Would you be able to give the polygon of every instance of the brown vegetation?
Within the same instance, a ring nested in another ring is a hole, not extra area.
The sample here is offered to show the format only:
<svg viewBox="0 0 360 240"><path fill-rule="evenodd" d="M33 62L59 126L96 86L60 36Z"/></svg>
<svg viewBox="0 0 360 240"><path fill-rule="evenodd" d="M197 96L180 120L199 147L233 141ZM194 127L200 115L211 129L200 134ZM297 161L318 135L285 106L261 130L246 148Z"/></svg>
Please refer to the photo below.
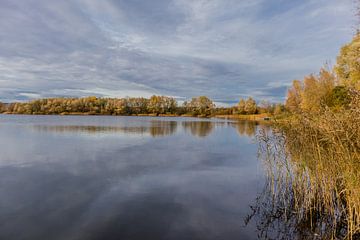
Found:
<svg viewBox="0 0 360 240"><path fill-rule="evenodd" d="M294 239L360 239L360 94L359 90L360 78L359 56L360 38L358 33L351 43L343 47L334 71L324 68L316 75L309 75L302 81L295 80L287 95L286 108L293 114L274 127L272 134L260 134L260 149L268 174L268 184L258 202L263 207L254 207L254 213L261 215L260 227L265 235L270 231L274 221L283 226L285 236Z"/></svg>
<svg viewBox="0 0 360 240"><path fill-rule="evenodd" d="M321 239L358 239L360 235L360 123L360 93L354 93L349 109L343 109L337 112L329 110L325 111L320 115L307 114L297 115L290 119L284 124L282 123L272 135L264 133L260 136L261 150L269 178L266 192L267 196L266 201L272 200L271 206L276 208L265 213L275 214L286 224L291 223L290 228L303 238L309 238L317 235ZM269 219L274 216L265 216Z"/></svg>

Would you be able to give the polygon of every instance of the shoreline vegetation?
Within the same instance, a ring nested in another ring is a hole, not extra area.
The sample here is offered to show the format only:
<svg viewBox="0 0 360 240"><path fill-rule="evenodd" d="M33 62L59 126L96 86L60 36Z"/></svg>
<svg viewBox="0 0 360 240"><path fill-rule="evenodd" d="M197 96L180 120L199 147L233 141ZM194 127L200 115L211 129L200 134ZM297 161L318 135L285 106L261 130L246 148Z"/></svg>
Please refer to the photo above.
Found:
<svg viewBox="0 0 360 240"><path fill-rule="evenodd" d="M241 99L237 105L232 107L216 107L212 100L205 96L195 97L189 101L179 105L175 99L167 96L153 96L149 99L145 98L100 98L92 96L93 97L75 98L56 98L40 99L27 102L4 103L0 103L0 113L5 114L47 115L111 115L115 116L170 117L202 117L206 118L210 117L232 119L259 121L264 120L268 120L276 114L281 114L284 110L284 105L280 104L271 104L267 102L262 102L258 104L251 97L246 100Z"/></svg>
<svg viewBox="0 0 360 240"><path fill-rule="evenodd" d="M259 216L258 228L262 230L261 234L265 236L274 231L273 226L282 226L278 233L277 239L343 239L360 239L360 66L359 62L360 52L360 33L356 33L351 43L344 46L341 50L334 68L325 67L320 70L319 74L306 76L303 81L295 80L292 86L288 91L285 107L290 115L274 123L271 133L263 132L258 136L260 156L267 171L267 183L262 194L258 197L256 205L252 207L253 212L249 219L255 215Z"/></svg>

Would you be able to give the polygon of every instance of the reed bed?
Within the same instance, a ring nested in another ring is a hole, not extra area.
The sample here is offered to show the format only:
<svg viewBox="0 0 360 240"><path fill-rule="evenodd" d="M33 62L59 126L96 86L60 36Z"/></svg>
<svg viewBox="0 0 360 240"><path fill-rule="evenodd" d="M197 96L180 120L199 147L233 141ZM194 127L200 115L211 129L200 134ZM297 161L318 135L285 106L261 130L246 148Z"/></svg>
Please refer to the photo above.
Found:
<svg viewBox="0 0 360 240"><path fill-rule="evenodd" d="M320 114L300 114L277 125L271 133L263 131L258 137L260 141L260 153L268 173L268 180L263 196L259 197L259 202L266 203L267 210L262 206L263 227L268 228L272 220L281 218L280 222L287 227L286 231L295 239L360 239L360 96L355 94L349 108L336 111L326 109Z"/></svg>

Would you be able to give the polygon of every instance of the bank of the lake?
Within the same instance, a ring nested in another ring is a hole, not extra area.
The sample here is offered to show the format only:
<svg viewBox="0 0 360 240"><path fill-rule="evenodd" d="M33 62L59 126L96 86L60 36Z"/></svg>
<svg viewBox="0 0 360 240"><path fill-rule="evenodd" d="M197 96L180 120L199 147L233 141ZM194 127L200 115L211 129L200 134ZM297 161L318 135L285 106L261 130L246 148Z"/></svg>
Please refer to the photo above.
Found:
<svg viewBox="0 0 360 240"><path fill-rule="evenodd" d="M249 115L243 114L219 115L203 115L181 114L182 115L174 114L140 114L118 115L114 115L102 114L92 113L72 112L68 112L57 114L43 114L39 113L39 114L35 113L31 114L22 114L7 112L3 112L5 113L0 113L0 114L9 115L32 115L37 116L35 115L52 116L50 115L57 116L55 115L65 116L69 115L70 116L125 116L148 117L161 117L180 118L184 117L189 118L213 118L224 119L235 120L252 121L261 122L259 121L269 122L276 118L276 116L267 114L253 114Z"/></svg>

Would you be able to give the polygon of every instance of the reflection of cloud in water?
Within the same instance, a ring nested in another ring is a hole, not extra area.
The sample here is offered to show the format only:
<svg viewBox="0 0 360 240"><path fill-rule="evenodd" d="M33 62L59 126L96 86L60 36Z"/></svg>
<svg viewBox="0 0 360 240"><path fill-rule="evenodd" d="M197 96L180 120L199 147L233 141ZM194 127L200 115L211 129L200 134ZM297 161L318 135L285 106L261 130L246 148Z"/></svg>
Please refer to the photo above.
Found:
<svg viewBox="0 0 360 240"><path fill-rule="evenodd" d="M122 175L116 175L109 165L94 175L83 170L81 174L73 175L63 170L51 171L41 167L20 169L12 168L0 169L1 178L9 181L8 185L2 189L2 193L10 193L3 196L2 203L8 205L12 212L2 208L3 217L14 213L25 217L9 217L0 229L0 239L40 239L45 234L48 239L178 239L203 239L216 240L220 235L226 239L253 239L250 231L242 227L243 206L251 199L243 195L255 195L255 191L250 194L244 185L237 191L231 191L229 196L229 189L237 189L236 185L241 183L241 176L238 172L239 169L226 171L186 172L171 168L164 172L153 171L150 175L141 170L136 177L126 177ZM18 233L16 238L12 235L15 226L22 226L22 231ZM30 224L33 215L37 224ZM89 165L93 168L99 169L97 165ZM36 207L32 207L39 202L43 202ZM232 182L228 181L230 175Z"/></svg>
<svg viewBox="0 0 360 240"><path fill-rule="evenodd" d="M247 215L248 206L256 197L262 182L262 173L256 157L256 146L248 141L239 141L232 122L202 119L183 119L155 120L150 118L82 117L59 117L47 116L27 122L28 117L21 117L21 123L15 125L12 120L0 129L0 142L2 153L0 157L0 223L0 239L139 239L169 239L174 240L189 239L257 239L255 232L255 224L243 228L243 218ZM186 127L190 134L177 134L172 137L152 139L151 134L158 136L186 131ZM205 141L193 141L192 133L207 137ZM121 135L115 138L107 137L99 139L93 136ZM145 132L146 138L140 135Z"/></svg>

